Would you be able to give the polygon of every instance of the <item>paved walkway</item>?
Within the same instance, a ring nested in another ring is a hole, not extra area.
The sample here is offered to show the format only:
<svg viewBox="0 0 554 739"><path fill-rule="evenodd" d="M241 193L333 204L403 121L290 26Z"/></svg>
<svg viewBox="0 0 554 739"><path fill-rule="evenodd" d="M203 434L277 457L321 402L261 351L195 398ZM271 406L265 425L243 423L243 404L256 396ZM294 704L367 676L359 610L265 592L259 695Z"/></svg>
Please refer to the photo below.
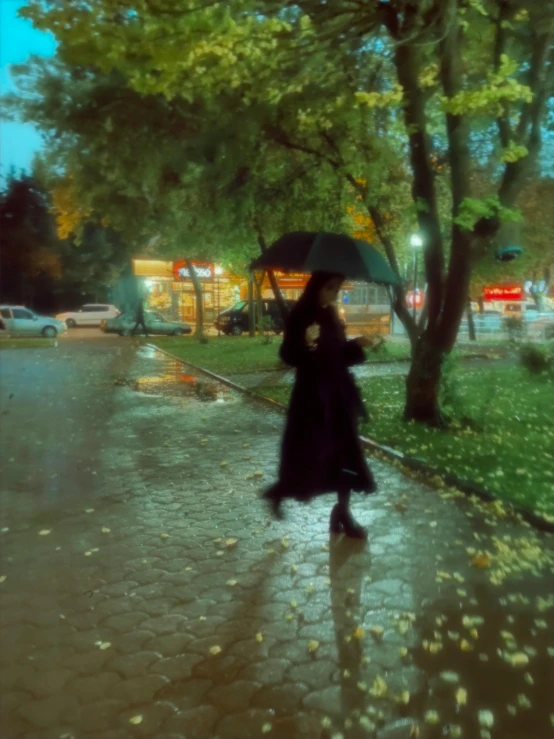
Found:
<svg viewBox="0 0 554 739"><path fill-rule="evenodd" d="M0 360L2 554L0 593L2 722L0 734L7 739L132 739L143 737L162 739L372 737L387 739L451 737L519 739L553 738L554 630L552 587L554 542L463 499L452 499L403 476L397 469L376 460L373 464L383 493L356 502L356 512L372 533L366 547L327 533L330 500L320 500L309 507L290 505L287 522L272 524L256 494L261 482L273 478L283 417L207 380L195 379L185 368L145 348L99 341L43 350L4 352Z"/></svg>
<svg viewBox="0 0 554 739"><path fill-rule="evenodd" d="M295 377L294 370L281 369L273 371L244 373L233 375L229 378L242 387L253 390L282 385L292 385ZM407 376L410 365L408 361L392 361L390 362L370 362L351 368L354 375L359 381L373 377L394 376ZM510 357L502 357L498 359L485 359L477 357L460 360L460 366L465 370L471 371L483 368L490 370L495 368L508 366L514 364L514 359Z"/></svg>

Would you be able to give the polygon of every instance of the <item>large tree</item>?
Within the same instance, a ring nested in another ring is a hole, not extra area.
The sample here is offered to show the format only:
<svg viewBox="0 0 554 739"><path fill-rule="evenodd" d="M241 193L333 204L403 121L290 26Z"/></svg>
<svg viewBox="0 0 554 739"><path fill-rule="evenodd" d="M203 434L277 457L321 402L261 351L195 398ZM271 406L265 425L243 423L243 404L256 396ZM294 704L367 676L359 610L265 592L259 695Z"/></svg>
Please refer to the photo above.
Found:
<svg viewBox="0 0 554 739"><path fill-rule="evenodd" d="M20 175L10 174L0 198L0 228L2 235L2 269L0 273L0 287L3 299L28 304L38 309L51 311L84 299L101 300L106 298L108 286L119 276L129 255L119 235L107 226L87 220L82 223L78 240L63 219L67 212L60 213L56 197L52 198L47 182L51 179L43 163L36 161L32 175Z"/></svg>
<svg viewBox="0 0 554 739"><path fill-rule="evenodd" d="M160 0L137 1L122 6L109 0L90 0L86 4L55 0L34 0L26 12L38 26L55 32L63 60L121 72L138 93L154 94L200 106L236 128L238 121L255 121L264 140L312 158L341 175L360 194L393 269L399 272L395 240L383 215L398 206L397 191L407 174L411 180L411 214L423 239L427 297L425 326L417 327L409 316L401 289L395 307L413 342L413 361L407 381L406 418L440 424L439 384L443 360L453 347L469 292L472 267L481 258L490 258L502 222L513 217L516 200L539 150L546 101L552 90L554 1L536 3L529 0L392 0L363 4L340 0L332 4L311 0L285 3L274 0L231 0L226 4L189 1L186 8ZM472 187L472 171L483 154L475 143L486 132L485 156L494 161L495 183L486 197L476 197Z"/></svg>

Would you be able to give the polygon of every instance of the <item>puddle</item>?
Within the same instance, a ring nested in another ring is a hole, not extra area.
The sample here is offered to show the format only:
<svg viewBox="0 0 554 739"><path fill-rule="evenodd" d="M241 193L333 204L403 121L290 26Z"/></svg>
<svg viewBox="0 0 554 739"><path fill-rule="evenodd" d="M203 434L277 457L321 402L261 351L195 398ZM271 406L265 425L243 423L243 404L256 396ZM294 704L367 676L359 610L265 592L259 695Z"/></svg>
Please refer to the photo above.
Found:
<svg viewBox="0 0 554 739"><path fill-rule="evenodd" d="M113 385L117 387L126 387L138 393L160 396L184 397L207 403L224 403L234 399L234 395L231 389L227 386L207 378L192 373L188 365L170 359L152 350L143 351L144 358L160 360L153 363L152 373L133 378L123 377L118 377L113 380Z"/></svg>

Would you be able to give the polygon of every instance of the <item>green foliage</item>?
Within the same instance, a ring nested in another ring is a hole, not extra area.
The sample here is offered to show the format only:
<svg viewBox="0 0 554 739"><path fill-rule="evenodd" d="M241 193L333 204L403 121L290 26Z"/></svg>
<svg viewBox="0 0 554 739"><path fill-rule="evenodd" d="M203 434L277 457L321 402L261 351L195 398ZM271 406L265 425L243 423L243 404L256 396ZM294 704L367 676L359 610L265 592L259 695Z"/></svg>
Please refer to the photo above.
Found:
<svg viewBox="0 0 554 739"><path fill-rule="evenodd" d="M533 99L533 92L529 86L518 82L512 75L518 71L519 66L518 62L503 54L499 68L496 72L488 72L487 80L476 89L463 90L451 98L444 97L441 99L443 110L448 113L458 116L465 115L493 115L500 116L504 115L504 106L509 103L530 103Z"/></svg>
<svg viewBox="0 0 554 739"><path fill-rule="evenodd" d="M529 154L528 148L524 146L516 144L516 141L510 140L508 147L504 150L500 158L502 162L507 163L513 163L525 157Z"/></svg>
<svg viewBox="0 0 554 739"><path fill-rule="evenodd" d="M534 344L525 344L520 347L519 355L521 363L528 371L531 375L540 375L549 371L554 373L554 353L547 347Z"/></svg>
<svg viewBox="0 0 554 739"><path fill-rule="evenodd" d="M502 206L497 195L484 198L465 198L460 207L458 214L452 221L464 229L469 231L473 230L477 222L483 219L489 219L498 216L501 222L518 222L522 220L521 214L517 210Z"/></svg>

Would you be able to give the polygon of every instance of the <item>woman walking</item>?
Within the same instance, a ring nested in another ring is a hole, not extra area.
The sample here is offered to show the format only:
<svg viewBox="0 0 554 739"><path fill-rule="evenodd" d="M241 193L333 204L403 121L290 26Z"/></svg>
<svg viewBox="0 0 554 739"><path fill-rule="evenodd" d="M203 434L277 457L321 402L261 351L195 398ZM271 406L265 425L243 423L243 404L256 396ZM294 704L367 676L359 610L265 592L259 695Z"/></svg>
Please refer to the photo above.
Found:
<svg viewBox="0 0 554 739"><path fill-rule="evenodd" d="M350 537L367 538L366 530L353 519L350 509L351 491L371 493L377 491L374 478L366 463L357 430L359 418L367 418L360 395L348 368L365 360L364 350L375 343L365 336L347 342L345 331L339 319L335 304L344 280L342 275L326 272L314 272L301 298L289 316L280 353L282 360L297 370L282 446L279 480L264 495L276 516L281 517L280 503L284 498L292 498L305 502L320 494L336 492L339 500L331 512L330 529L333 533L343 532Z"/></svg>

